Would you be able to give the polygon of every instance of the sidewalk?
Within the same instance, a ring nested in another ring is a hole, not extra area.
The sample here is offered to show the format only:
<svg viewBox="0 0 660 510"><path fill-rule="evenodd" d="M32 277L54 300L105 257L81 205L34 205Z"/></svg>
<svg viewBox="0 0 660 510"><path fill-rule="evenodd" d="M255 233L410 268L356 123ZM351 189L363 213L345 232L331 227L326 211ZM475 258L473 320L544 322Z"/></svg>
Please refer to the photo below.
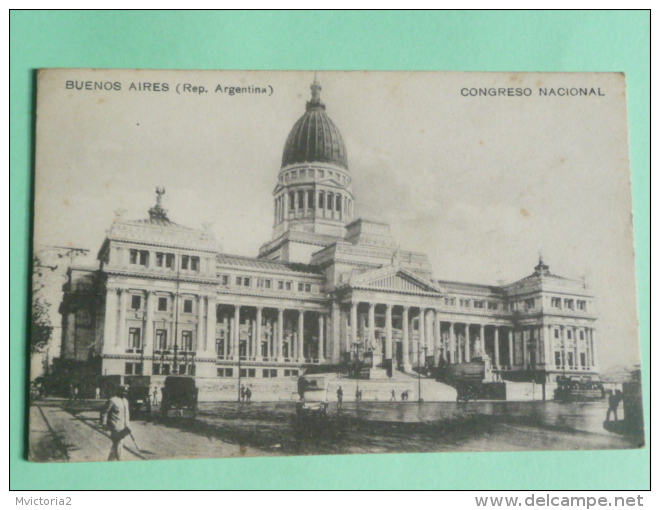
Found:
<svg viewBox="0 0 660 510"><path fill-rule="evenodd" d="M107 432L100 428L98 411L84 411L75 416L57 406L38 405L32 404L30 411L30 459L37 461L67 461L74 462L97 461L106 461L111 447L111 441ZM214 437L206 436L156 423L140 421L132 421L131 428L141 450L138 450L129 437L124 442L123 460L140 460L190 458L249 457L256 456L273 455L272 453L258 450L254 448L226 443Z"/></svg>

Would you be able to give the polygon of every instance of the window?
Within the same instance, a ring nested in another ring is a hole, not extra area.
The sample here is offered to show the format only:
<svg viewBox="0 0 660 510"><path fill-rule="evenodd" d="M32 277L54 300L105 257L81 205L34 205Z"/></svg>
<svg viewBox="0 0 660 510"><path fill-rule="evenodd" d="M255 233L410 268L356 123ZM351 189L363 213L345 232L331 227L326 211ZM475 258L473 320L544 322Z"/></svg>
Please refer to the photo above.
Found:
<svg viewBox="0 0 660 510"><path fill-rule="evenodd" d="M554 329L554 338L559 339L560 337L559 331L558 329Z"/></svg>
<svg viewBox="0 0 660 510"><path fill-rule="evenodd" d="M315 195L314 191L309 191L308 194L308 208L310 209L314 209L315 207L315 201L314 199Z"/></svg>
<svg viewBox="0 0 660 510"><path fill-rule="evenodd" d="M142 375L142 363L129 362L125 362L125 375Z"/></svg>
<svg viewBox="0 0 660 510"><path fill-rule="evenodd" d="M342 211L341 210L341 204L342 196L338 194L336 196L335 210L338 212Z"/></svg>
<svg viewBox="0 0 660 510"><path fill-rule="evenodd" d="M256 369L247 369L241 368L240 371L240 377L245 378L255 378L256 376Z"/></svg>
<svg viewBox="0 0 660 510"><path fill-rule="evenodd" d="M557 368L561 367L561 352L559 351L555 351L555 364Z"/></svg>
<svg viewBox="0 0 660 510"><path fill-rule="evenodd" d="M199 257L196 257L184 255L181 259L181 269L185 270L198 271L199 269L199 263L200 261Z"/></svg>
<svg viewBox="0 0 660 510"><path fill-rule="evenodd" d="M131 309L134 310L140 310L141 306L141 296L137 295L132 295L131 298Z"/></svg>
<svg viewBox="0 0 660 510"><path fill-rule="evenodd" d="M237 276L236 279L236 285L238 286L242 286L243 277Z"/></svg>
<svg viewBox="0 0 660 510"><path fill-rule="evenodd" d="M586 301L584 300L577 300L577 306L578 310L585 311L586 311Z"/></svg>
<svg viewBox="0 0 660 510"><path fill-rule="evenodd" d="M166 350L167 348L167 330L163 329L157 329L156 332L156 340L155 345L157 350Z"/></svg>
<svg viewBox="0 0 660 510"><path fill-rule="evenodd" d="M168 305L168 301L167 297L159 297L158 300L158 311L167 311Z"/></svg>
<svg viewBox="0 0 660 510"><path fill-rule="evenodd" d="M498 310L499 308L499 304L496 302L489 301L488 304L488 309L491 310Z"/></svg>
<svg viewBox="0 0 660 510"><path fill-rule="evenodd" d="M183 312L186 313L193 313L193 300L191 299L185 299L184 301Z"/></svg>
<svg viewBox="0 0 660 510"><path fill-rule="evenodd" d="M217 338L216 341L216 354L219 356L224 356L225 354L225 343L223 338Z"/></svg>
<svg viewBox="0 0 660 510"><path fill-rule="evenodd" d="M581 330L579 333L579 338L580 340L584 340L585 336L584 338L584 331Z"/></svg>
<svg viewBox="0 0 660 510"><path fill-rule="evenodd" d="M445 305L451 306L455 306L456 302L456 299L454 298L446 298L448 297L444 298Z"/></svg>
<svg viewBox="0 0 660 510"><path fill-rule="evenodd" d="M130 263L132 264L146 266L148 266L149 258L149 252L145 250L129 249Z"/></svg>
<svg viewBox="0 0 660 510"><path fill-rule="evenodd" d="M469 307L470 305L470 300L468 299L460 299L460 306L463 307Z"/></svg>
<svg viewBox="0 0 660 510"><path fill-rule="evenodd" d="M286 281L285 284L286 290L291 291L292 289L292 282L290 281Z"/></svg>
<svg viewBox="0 0 660 510"><path fill-rule="evenodd" d="M221 275L220 280L222 285L228 285L229 283L229 275Z"/></svg>
<svg viewBox="0 0 660 510"><path fill-rule="evenodd" d="M304 207L305 194L304 191L300 190L302 191L298 191L298 209L301 209L301 211Z"/></svg>
<svg viewBox="0 0 660 510"><path fill-rule="evenodd" d="M586 367L586 353L582 352L581 354L580 352L580 364L582 367Z"/></svg>
<svg viewBox="0 0 660 510"><path fill-rule="evenodd" d="M567 331L567 339L571 340L572 338L572 332L569 328Z"/></svg>
<svg viewBox="0 0 660 510"><path fill-rule="evenodd" d="M570 367L574 367L574 353L572 352L568 352L567 355L567 365Z"/></svg>
<svg viewBox="0 0 660 510"><path fill-rule="evenodd" d="M131 349L141 349L141 329L137 327L129 327L128 348Z"/></svg>
<svg viewBox="0 0 660 510"><path fill-rule="evenodd" d="M323 209L325 208L325 204L324 200L325 194L322 192L319 193L318 201L318 205L319 209ZM321 172L323 172L322 170Z"/></svg>
<svg viewBox="0 0 660 510"><path fill-rule="evenodd" d="M243 286L246 287L250 287L251 285L251 278L247 277L244 277L243 280Z"/></svg>
<svg viewBox="0 0 660 510"><path fill-rule="evenodd" d="M217 375L218 377L229 378L233 377L233 369L231 368L217 368Z"/></svg>
<svg viewBox="0 0 660 510"><path fill-rule="evenodd" d="M311 284L305 284L305 292L309 293L310 291L311 293Z"/></svg>
<svg viewBox="0 0 660 510"><path fill-rule="evenodd" d="M304 284L302 283L298 283L298 292L303 292L304 288Z"/></svg>
<svg viewBox="0 0 660 510"><path fill-rule="evenodd" d="M561 309L561 298L556 297L552 297L554 298L551 298L551 305L554 309L555 308Z"/></svg>
<svg viewBox="0 0 660 510"><path fill-rule="evenodd" d="M263 369L262 373L262 377L265 378L273 378L277 377L277 369Z"/></svg>
<svg viewBox="0 0 660 510"><path fill-rule="evenodd" d="M527 310L529 310L535 308L535 299L533 298L529 298L524 301L526 311Z"/></svg>
<svg viewBox="0 0 660 510"><path fill-rule="evenodd" d="M272 285L272 280L263 278L258 278L257 281L257 287L268 289L271 289Z"/></svg>
<svg viewBox="0 0 660 510"><path fill-rule="evenodd" d="M564 307L567 309L574 310L574 300L572 299L564 299Z"/></svg>
<svg viewBox="0 0 660 510"><path fill-rule="evenodd" d="M480 301L476 300L474 302L474 308L484 309L484 301Z"/></svg>
<svg viewBox="0 0 660 510"><path fill-rule="evenodd" d="M156 266L159 267L174 268L174 254L169 253L157 252L156 255Z"/></svg>
<svg viewBox="0 0 660 510"><path fill-rule="evenodd" d="M193 351L192 331L189 331L185 330L187 331L182 331L182 350L185 351Z"/></svg>

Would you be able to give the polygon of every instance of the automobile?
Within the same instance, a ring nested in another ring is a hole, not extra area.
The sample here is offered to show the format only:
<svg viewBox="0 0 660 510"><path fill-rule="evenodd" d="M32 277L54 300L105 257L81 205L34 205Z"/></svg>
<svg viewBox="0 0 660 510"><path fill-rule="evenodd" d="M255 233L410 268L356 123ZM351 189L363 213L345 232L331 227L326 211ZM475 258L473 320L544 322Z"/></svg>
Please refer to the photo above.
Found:
<svg viewBox="0 0 660 510"><path fill-rule="evenodd" d="M198 404L198 389L194 378L189 376L167 376L162 391L161 412L164 417L171 418L195 418Z"/></svg>
<svg viewBox="0 0 660 510"><path fill-rule="evenodd" d="M141 411L151 412L151 400L150 396L151 378L148 376L125 376L125 382L129 387L127 398L129 405L130 413L135 414Z"/></svg>

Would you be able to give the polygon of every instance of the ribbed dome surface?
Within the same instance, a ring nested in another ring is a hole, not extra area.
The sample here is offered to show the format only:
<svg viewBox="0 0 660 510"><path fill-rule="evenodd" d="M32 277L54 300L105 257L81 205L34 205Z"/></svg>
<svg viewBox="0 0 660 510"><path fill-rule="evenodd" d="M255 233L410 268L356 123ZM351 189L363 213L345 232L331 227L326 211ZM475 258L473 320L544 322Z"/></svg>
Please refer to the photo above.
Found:
<svg viewBox="0 0 660 510"><path fill-rule="evenodd" d="M312 87L312 100L307 103L307 111L296 123L292 129L285 144L282 161L282 167L297 163L311 163L316 162L333 163L348 169L346 148L339 130L325 112L325 106L320 101L319 95L320 87L316 82Z"/></svg>

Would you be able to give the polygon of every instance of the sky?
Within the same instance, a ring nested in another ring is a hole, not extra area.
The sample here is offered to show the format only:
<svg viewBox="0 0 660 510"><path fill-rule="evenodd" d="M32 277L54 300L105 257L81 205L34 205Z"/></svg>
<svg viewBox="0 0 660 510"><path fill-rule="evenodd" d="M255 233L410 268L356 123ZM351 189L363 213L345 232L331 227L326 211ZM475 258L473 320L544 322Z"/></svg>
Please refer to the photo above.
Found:
<svg viewBox="0 0 660 510"><path fill-rule="evenodd" d="M490 284L508 283L531 274L541 252L552 273L575 279L584 278L596 297L601 367L639 363L639 353L625 83L622 74L566 74L395 72L320 72L321 98L346 142L357 217L389 222L402 249L428 253L436 278ZM39 76L36 165L35 244L88 248L93 258L118 212L125 219L143 219L155 201L155 186L166 187L163 203L173 221L197 229L208 223L222 252L256 257L260 245L272 238L273 192L287 134L304 111L314 74L310 72L264 72L93 70L44 71ZM539 89L573 88L593 88L598 96L540 96ZM494 89L529 91L530 96L469 96L470 89ZM268 92L228 95L217 87L262 87ZM95 82L114 90L92 90ZM183 91L186 84L208 91Z"/></svg>

